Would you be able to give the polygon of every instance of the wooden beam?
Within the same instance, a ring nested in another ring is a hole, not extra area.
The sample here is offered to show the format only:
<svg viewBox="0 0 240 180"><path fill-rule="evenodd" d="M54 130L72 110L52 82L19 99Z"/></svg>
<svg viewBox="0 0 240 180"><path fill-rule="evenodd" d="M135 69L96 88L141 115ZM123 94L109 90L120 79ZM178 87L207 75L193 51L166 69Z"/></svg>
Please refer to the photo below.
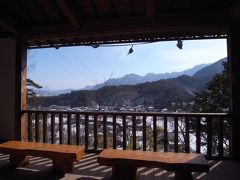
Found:
<svg viewBox="0 0 240 180"><path fill-rule="evenodd" d="M112 6L113 16L116 17L117 15L116 6L114 0L110 0L111 6Z"/></svg>
<svg viewBox="0 0 240 180"><path fill-rule="evenodd" d="M205 13L203 14L192 14L190 18L188 14L169 15L158 17L154 21L149 21L149 17L142 17L134 18L136 17L129 18L119 19L109 19L86 22L80 29L76 29L72 28L67 25L55 25L51 27L38 27L30 29L26 29L22 32L26 40L37 40L66 38L83 37L92 37L109 36L119 34L127 35L130 37L132 33L164 33L175 32L175 34L179 31L193 32L198 31L206 32L212 29L217 32L221 31L227 27L229 21L229 17L225 14L220 13L210 14Z"/></svg>
<svg viewBox="0 0 240 180"><path fill-rule="evenodd" d="M32 22L31 23L35 22L35 20L32 16L32 14L24 5L23 6L24 2L20 0L17 0L15 1L18 7L19 7L19 11L20 9L25 16L26 18L27 16L28 21Z"/></svg>
<svg viewBox="0 0 240 180"><path fill-rule="evenodd" d="M14 34L18 33L18 30L14 27L20 27L20 24L19 24L13 19L6 14L2 11L0 9L0 27L2 27L6 30L12 33L16 33Z"/></svg>
<svg viewBox="0 0 240 180"><path fill-rule="evenodd" d="M23 39L16 39L16 75L15 79L16 83L15 92L16 99L15 108L15 117L16 115L15 130L16 134L15 135L15 139L18 140L27 141L27 131L28 123L26 115L22 114L21 111L26 108L27 93L26 86L26 80L27 74L26 76L27 62L27 48L26 44L21 40Z"/></svg>
<svg viewBox="0 0 240 180"><path fill-rule="evenodd" d="M156 16L156 11L157 5L156 0L146 0L146 11L147 17L151 18L149 19L154 19Z"/></svg>
<svg viewBox="0 0 240 180"><path fill-rule="evenodd" d="M230 65L230 75L231 83L230 81L231 105L230 112L232 119L230 126L230 127L232 131L230 135L232 138L230 141L230 146L232 146L232 154L234 159L240 161L240 140L239 142L240 136L240 130L239 132L240 124L240 120L239 122L240 117L240 113L239 109L240 105L240 93L239 95L240 87L240 70L239 72L240 66L240 53L239 49L240 43L240 25L238 24L232 24L230 27L229 32L229 36L227 40L228 56L228 61Z"/></svg>
<svg viewBox="0 0 240 180"><path fill-rule="evenodd" d="M99 14L96 6L94 0L91 0L91 5L96 18L97 20L99 18Z"/></svg>
<svg viewBox="0 0 240 180"><path fill-rule="evenodd" d="M19 31L15 30L17 29L12 26L6 23L4 20L0 19L0 26L4 28L6 30L12 33L18 34L16 33Z"/></svg>
<svg viewBox="0 0 240 180"><path fill-rule="evenodd" d="M31 1L34 3L34 4L39 10L43 16L46 21L49 21L50 19L45 11L42 7L40 3L39 5L39 2L36 0Z"/></svg>
<svg viewBox="0 0 240 180"><path fill-rule="evenodd" d="M57 3L58 5L61 9L64 14L68 19L73 26L78 29L80 26L80 25L77 18L75 16L72 10L66 1L67 0L57 0Z"/></svg>
<svg viewBox="0 0 240 180"><path fill-rule="evenodd" d="M236 0L235 4L234 4L230 10L230 12L233 18L240 18L240 0Z"/></svg>

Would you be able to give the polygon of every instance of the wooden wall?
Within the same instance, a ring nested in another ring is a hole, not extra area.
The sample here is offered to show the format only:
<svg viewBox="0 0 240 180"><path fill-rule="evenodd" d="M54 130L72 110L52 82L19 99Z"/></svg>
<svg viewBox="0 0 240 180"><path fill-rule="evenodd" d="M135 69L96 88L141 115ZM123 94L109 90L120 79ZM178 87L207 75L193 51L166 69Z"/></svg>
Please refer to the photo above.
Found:
<svg viewBox="0 0 240 180"><path fill-rule="evenodd" d="M0 64L1 62L0 69L0 81L1 85L0 90L0 139L14 139L15 137L15 104L16 100L15 95L15 76L16 62L15 64L16 56L16 40L12 39L4 38L5 39L0 39Z"/></svg>

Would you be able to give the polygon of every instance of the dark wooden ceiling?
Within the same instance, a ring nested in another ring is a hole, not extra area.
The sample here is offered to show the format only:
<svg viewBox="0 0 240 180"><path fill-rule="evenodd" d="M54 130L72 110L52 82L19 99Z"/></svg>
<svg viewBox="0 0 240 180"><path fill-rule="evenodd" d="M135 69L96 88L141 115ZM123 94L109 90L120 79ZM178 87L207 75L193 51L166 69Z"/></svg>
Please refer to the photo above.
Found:
<svg viewBox="0 0 240 180"><path fill-rule="evenodd" d="M231 22L239 23L240 15L240 0L0 0L0 37L18 37L26 41L30 48L40 47L78 45L86 45L116 43L136 42L145 41L150 42L164 40L209 38L224 38L227 34L227 28Z"/></svg>

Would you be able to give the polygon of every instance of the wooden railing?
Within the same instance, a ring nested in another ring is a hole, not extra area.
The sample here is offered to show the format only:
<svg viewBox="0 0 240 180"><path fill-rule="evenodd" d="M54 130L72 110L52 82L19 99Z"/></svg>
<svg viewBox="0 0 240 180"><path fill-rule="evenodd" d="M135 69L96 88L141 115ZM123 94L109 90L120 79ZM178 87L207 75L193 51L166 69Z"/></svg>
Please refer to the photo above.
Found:
<svg viewBox="0 0 240 180"><path fill-rule="evenodd" d="M28 136L28 141L50 143L71 144L84 145L87 150L98 150L103 148L134 149L158 151L189 152L203 153L210 158L224 158L231 157L231 151L232 147L231 138L231 119L229 115L224 113L160 113L138 112L84 112L62 111L47 111L25 110L21 114L27 118Z"/></svg>

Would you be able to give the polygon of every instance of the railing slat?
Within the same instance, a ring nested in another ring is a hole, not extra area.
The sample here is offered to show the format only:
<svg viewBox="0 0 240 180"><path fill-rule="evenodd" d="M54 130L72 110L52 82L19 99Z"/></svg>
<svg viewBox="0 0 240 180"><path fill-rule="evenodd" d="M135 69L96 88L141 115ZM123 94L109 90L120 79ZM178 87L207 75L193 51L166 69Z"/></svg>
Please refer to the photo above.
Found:
<svg viewBox="0 0 240 180"><path fill-rule="evenodd" d="M219 140L218 145L218 152L220 157L223 157L223 118L220 118L219 121L218 136Z"/></svg>
<svg viewBox="0 0 240 180"><path fill-rule="evenodd" d="M113 119L113 149L116 149L117 145L116 136L116 115L113 115L112 119L113 117L112 121Z"/></svg>
<svg viewBox="0 0 240 180"><path fill-rule="evenodd" d="M43 143L46 143L47 141L47 115L45 112L43 115Z"/></svg>
<svg viewBox="0 0 240 180"><path fill-rule="evenodd" d="M201 138L200 134L201 128L201 117L197 117L196 120L196 153L200 153L201 143Z"/></svg>
<svg viewBox="0 0 240 180"><path fill-rule="evenodd" d="M212 118L208 117L207 118L207 156L210 157L212 156Z"/></svg>
<svg viewBox="0 0 240 180"><path fill-rule="evenodd" d="M39 113L35 113L35 141L38 142L39 142Z"/></svg>
<svg viewBox="0 0 240 180"><path fill-rule="evenodd" d="M69 145L72 144L72 134L71 127L72 129L71 124L72 124L71 121L72 114L68 114L67 117L67 132L68 136L67 137L68 141L67 142Z"/></svg>
<svg viewBox="0 0 240 180"><path fill-rule="evenodd" d="M54 144L55 142L55 114L53 113L51 113L51 143Z"/></svg>
<svg viewBox="0 0 240 180"><path fill-rule="evenodd" d="M32 121L31 117L32 113L28 112L30 113L27 113L28 117L28 141L31 142L32 142Z"/></svg>
<svg viewBox="0 0 240 180"><path fill-rule="evenodd" d="M122 118L123 122L123 148L125 151L126 147L126 143L127 145L126 140L126 127L127 129L126 122L126 117L125 114Z"/></svg>
<svg viewBox="0 0 240 180"><path fill-rule="evenodd" d="M103 147L106 148L107 148L107 115L103 115Z"/></svg>
<svg viewBox="0 0 240 180"><path fill-rule="evenodd" d="M165 114L164 119L164 152L167 152L168 150L168 126L167 117Z"/></svg>
<svg viewBox="0 0 240 180"><path fill-rule="evenodd" d="M174 138L175 152L179 152L179 146L178 142L179 138L179 122L180 118L185 118L184 123L184 146L185 152L190 152L190 125L194 124L195 125L196 141L196 152L200 154L201 146L201 128L206 124L207 156L211 158L216 153L215 150L217 148L218 157L221 158L226 154L227 156L231 156L231 137L229 137L229 151L225 153L225 148L223 143L224 139L224 132L231 132L231 118L228 114L220 113L212 114L214 113L157 113L127 112L82 112L44 111L23 110L22 112L26 114L27 112L28 130L28 141L34 141L38 142L40 141L46 143L49 141L47 137L50 131L51 138L50 139L51 143L55 143L56 133L55 125L56 113L59 118L59 143L64 143L63 136L64 131L63 128L63 117L67 116L67 143L72 145L72 113L76 119L76 138L74 142L79 145L81 140L81 135L80 131L82 125L80 121L81 115L85 115L85 148L88 149L89 143L89 116L94 117L93 129L94 137L94 147L96 151L98 147L98 126L103 124L103 147L107 149L108 135L108 127L107 116L113 116L113 148L117 148L118 142L117 140L118 136L117 116L122 117L122 129L123 139L122 141L123 149L127 149L127 118L131 116L132 126L132 138L130 142L134 150L138 149L136 133L140 130L142 131L142 146L144 151L147 150L147 143L148 139L147 134L147 124L146 119L149 115L153 117L153 125L152 123L153 132L152 136L153 140L152 145L155 152L158 148L157 126L158 117L163 117L164 138L163 147L166 153L168 150L168 118L173 116L174 128ZM213 132L212 130L213 122L217 122L218 126L213 128L217 129L217 134L218 140L213 143ZM48 130L48 120L50 114L51 123L50 130ZM141 117L142 121L142 128L139 125L138 117ZM42 127L42 134L40 134L40 123L43 118ZM230 127L225 126L225 120L229 121ZM201 122L202 117L206 118L206 122ZM102 120L99 125L98 120L100 115ZM33 136L33 129L35 125L34 139ZM33 121L36 123L32 126ZM214 146L214 153L213 150L213 144Z"/></svg>
<svg viewBox="0 0 240 180"><path fill-rule="evenodd" d="M136 115L133 115L132 118L132 128L133 142L133 150L136 150Z"/></svg>
<svg viewBox="0 0 240 180"><path fill-rule="evenodd" d="M178 148L179 150L178 145L178 116L174 116L174 146L175 152L178 152Z"/></svg>
<svg viewBox="0 0 240 180"><path fill-rule="evenodd" d="M97 124L97 121L98 117L95 113L94 118L94 128L93 126L94 130L93 128L94 132L94 149L97 150L98 140Z"/></svg>
<svg viewBox="0 0 240 180"><path fill-rule="evenodd" d="M65 143L63 141L63 115L61 112L59 115L59 143L61 144Z"/></svg>
<svg viewBox="0 0 240 180"><path fill-rule="evenodd" d="M80 143L80 114L76 114L76 144L79 145Z"/></svg>
<svg viewBox="0 0 240 180"><path fill-rule="evenodd" d="M185 152L188 153L190 152L189 139L189 117L185 117Z"/></svg>
<svg viewBox="0 0 240 180"><path fill-rule="evenodd" d="M233 119L231 118L226 117L227 123L229 123L229 128L227 133L229 134L229 150L228 155L229 157L233 157L233 146L234 148L233 143Z"/></svg>
<svg viewBox="0 0 240 180"><path fill-rule="evenodd" d="M157 151L157 116L153 116L153 151Z"/></svg>
<svg viewBox="0 0 240 180"><path fill-rule="evenodd" d="M146 143L147 139L146 132L146 116L143 116L143 125L142 129L143 133L142 131L143 135L143 150L146 151Z"/></svg>
<svg viewBox="0 0 240 180"><path fill-rule="evenodd" d="M89 123L88 119L89 115L85 115L85 149L88 149L89 133L88 127Z"/></svg>

